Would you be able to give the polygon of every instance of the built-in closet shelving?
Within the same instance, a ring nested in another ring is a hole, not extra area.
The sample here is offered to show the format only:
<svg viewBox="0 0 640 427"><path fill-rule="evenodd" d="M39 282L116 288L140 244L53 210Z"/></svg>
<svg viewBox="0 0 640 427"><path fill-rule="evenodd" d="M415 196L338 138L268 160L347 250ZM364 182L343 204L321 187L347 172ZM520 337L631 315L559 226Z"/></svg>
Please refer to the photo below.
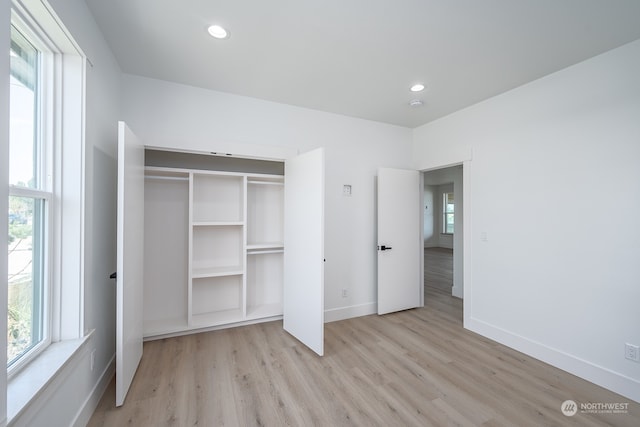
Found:
<svg viewBox="0 0 640 427"><path fill-rule="evenodd" d="M283 243L284 229L284 183L282 178L264 177L249 175L247 179L247 206L246 287L246 316L251 319L276 315L282 312L283 255L284 249Z"/></svg>
<svg viewBox="0 0 640 427"><path fill-rule="evenodd" d="M216 171L184 168L147 166L145 172L145 260L144 333L147 338L183 333L194 330L282 316L283 282L284 179L282 175Z"/></svg>

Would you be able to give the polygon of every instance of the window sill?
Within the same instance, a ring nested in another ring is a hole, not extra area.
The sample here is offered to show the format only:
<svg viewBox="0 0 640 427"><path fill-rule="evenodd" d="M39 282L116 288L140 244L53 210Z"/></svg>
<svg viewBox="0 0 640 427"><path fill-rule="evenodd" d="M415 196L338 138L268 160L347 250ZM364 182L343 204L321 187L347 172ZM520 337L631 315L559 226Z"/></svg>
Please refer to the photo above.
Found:
<svg viewBox="0 0 640 427"><path fill-rule="evenodd" d="M21 416L45 391L61 372L72 360L80 355L80 351L89 340L92 335L93 331L82 338L57 342L52 344L12 378L8 381L7 394L7 419L8 425L17 417Z"/></svg>

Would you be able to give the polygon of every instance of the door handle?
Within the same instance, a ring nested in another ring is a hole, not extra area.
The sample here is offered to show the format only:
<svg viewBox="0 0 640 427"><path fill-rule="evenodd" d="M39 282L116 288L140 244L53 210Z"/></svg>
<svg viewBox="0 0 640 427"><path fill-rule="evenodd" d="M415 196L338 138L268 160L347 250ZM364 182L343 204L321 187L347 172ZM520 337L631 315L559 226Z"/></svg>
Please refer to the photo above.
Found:
<svg viewBox="0 0 640 427"><path fill-rule="evenodd" d="M383 246L378 246L378 250L383 251L390 250L393 248L389 246L381 245Z"/></svg>
<svg viewBox="0 0 640 427"><path fill-rule="evenodd" d="M112 279L116 279L117 277L117 272L115 272L111 274L109 278Z"/></svg>

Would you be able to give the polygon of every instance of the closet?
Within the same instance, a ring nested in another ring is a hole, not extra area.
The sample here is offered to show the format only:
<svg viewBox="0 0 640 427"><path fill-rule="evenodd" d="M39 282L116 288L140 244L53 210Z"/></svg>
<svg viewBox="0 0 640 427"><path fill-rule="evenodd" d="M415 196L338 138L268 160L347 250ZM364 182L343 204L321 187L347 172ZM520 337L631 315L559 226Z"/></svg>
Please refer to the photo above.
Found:
<svg viewBox="0 0 640 427"><path fill-rule="evenodd" d="M300 155L258 160L244 149L241 155L180 149L154 148L138 138L124 122L118 122L117 268L116 281L116 406L122 404L142 356L143 341L258 322L282 319L284 329L319 355L323 354L324 326L324 150L319 148Z"/></svg>
<svg viewBox="0 0 640 427"><path fill-rule="evenodd" d="M149 339L207 328L278 318L283 314L284 199L284 166L282 162L249 160L208 155L145 149L144 284L144 337Z"/></svg>

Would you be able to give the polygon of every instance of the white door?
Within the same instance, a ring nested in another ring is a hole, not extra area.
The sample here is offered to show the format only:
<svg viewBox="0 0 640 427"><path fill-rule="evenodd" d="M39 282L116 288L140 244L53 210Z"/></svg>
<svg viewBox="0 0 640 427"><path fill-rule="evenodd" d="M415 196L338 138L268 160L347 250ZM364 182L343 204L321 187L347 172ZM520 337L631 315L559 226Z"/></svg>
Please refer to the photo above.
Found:
<svg viewBox="0 0 640 427"><path fill-rule="evenodd" d="M117 202L117 291L116 302L117 306L116 351L116 406L122 405L142 356L143 348L143 266L144 194L144 147L124 122L118 122L118 179Z"/></svg>
<svg viewBox="0 0 640 427"><path fill-rule="evenodd" d="M378 173L377 190L378 240L378 315L417 307L422 305L423 280L421 271L423 250L421 223L421 183L419 171L383 168L379 168Z"/></svg>
<svg viewBox="0 0 640 427"><path fill-rule="evenodd" d="M285 210L284 233L284 286L283 323L284 329L319 355L323 356L324 332L324 149L320 148L304 154L285 162L285 188L284 198Z"/></svg>

